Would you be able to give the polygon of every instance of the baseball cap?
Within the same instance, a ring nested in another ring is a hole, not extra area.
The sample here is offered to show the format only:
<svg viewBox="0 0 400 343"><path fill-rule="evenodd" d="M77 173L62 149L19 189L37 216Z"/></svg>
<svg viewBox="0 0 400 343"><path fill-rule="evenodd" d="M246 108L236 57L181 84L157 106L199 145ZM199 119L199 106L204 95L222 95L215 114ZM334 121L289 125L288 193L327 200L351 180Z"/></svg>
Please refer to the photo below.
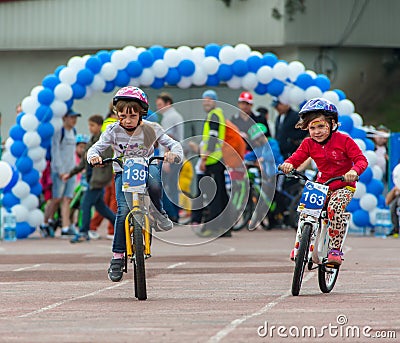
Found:
<svg viewBox="0 0 400 343"><path fill-rule="evenodd" d="M258 123L251 126L248 131L248 135L251 140L253 140L267 133L268 131L267 127L263 124L262 123Z"/></svg>
<svg viewBox="0 0 400 343"><path fill-rule="evenodd" d="M253 104L253 97L251 93L246 91L244 92L243 92L239 95L238 102L246 102L250 104Z"/></svg>
<svg viewBox="0 0 400 343"><path fill-rule="evenodd" d="M69 116L73 117L71 116L81 117L81 114L74 111L75 110L70 109L65 115L65 116Z"/></svg>
<svg viewBox="0 0 400 343"><path fill-rule="evenodd" d="M209 98L213 100L217 101L218 99L217 93L213 90L210 89L203 92L202 96L203 100L205 98Z"/></svg>
<svg viewBox="0 0 400 343"><path fill-rule="evenodd" d="M278 99L279 98L273 98L271 105L271 106L275 108L280 102Z"/></svg>

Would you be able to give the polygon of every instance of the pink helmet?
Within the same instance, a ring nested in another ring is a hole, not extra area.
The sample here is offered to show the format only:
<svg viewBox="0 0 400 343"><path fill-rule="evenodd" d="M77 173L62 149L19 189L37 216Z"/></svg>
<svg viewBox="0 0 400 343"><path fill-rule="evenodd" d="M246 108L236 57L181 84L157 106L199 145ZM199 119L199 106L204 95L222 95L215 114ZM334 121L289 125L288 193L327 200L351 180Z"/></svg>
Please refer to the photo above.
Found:
<svg viewBox="0 0 400 343"><path fill-rule="evenodd" d="M147 96L140 88L132 86L128 86L120 89L117 92L113 98L113 105L115 106L118 101L121 100L134 101L140 104L146 114L149 108Z"/></svg>

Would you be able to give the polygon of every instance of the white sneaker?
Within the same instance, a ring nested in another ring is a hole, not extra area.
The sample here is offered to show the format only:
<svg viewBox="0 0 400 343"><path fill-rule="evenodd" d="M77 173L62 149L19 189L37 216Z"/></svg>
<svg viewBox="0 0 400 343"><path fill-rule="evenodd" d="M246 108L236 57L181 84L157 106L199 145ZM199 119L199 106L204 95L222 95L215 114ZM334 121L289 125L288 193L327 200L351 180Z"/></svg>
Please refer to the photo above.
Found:
<svg viewBox="0 0 400 343"><path fill-rule="evenodd" d="M110 240L113 240L114 239L114 235L110 234L107 234L106 238Z"/></svg>
<svg viewBox="0 0 400 343"><path fill-rule="evenodd" d="M101 237L98 232L93 230L89 230L89 233L88 234L90 239L93 240L97 240L101 238Z"/></svg>

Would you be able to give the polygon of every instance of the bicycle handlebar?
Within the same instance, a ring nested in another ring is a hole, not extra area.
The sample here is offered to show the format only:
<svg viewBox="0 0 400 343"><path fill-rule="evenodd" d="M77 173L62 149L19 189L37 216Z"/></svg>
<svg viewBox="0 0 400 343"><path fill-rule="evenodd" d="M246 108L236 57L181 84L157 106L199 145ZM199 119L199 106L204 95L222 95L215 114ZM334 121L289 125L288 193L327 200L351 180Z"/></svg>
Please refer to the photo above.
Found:
<svg viewBox="0 0 400 343"><path fill-rule="evenodd" d="M98 163L91 164L91 166L101 165L110 163L114 162L118 163L122 170L123 168L123 163L120 159L120 157L115 157L113 158L107 158L101 161L103 162L101 163L96 162ZM155 160L165 161L163 156L152 156L148 161L148 165L149 165ZM174 161L175 163L179 163L180 162L180 158L179 157L175 157Z"/></svg>

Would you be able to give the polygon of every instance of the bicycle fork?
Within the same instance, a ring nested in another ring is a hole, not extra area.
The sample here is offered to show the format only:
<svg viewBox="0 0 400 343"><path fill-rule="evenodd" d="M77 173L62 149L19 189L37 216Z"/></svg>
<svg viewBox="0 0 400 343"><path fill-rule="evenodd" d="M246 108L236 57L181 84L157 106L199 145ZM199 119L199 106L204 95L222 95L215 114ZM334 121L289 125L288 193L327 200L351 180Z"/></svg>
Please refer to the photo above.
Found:
<svg viewBox="0 0 400 343"><path fill-rule="evenodd" d="M297 256L299 247L303 232L303 228L305 224L310 224L312 227L310 240L309 249L307 257L307 261L311 261L313 253L315 249L315 246L319 224L318 219L311 216L307 216L304 220L299 220L298 228L297 228L295 244L294 249L294 257L296 258Z"/></svg>

